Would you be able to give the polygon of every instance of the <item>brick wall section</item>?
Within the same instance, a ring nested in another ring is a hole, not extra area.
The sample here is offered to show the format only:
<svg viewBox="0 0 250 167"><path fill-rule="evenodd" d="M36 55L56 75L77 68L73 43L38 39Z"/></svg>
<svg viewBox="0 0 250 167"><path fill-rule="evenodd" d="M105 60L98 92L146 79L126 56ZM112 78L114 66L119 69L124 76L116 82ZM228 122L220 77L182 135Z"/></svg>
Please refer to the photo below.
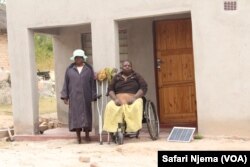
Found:
<svg viewBox="0 0 250 167"><path fill-rule="evenodd" d="M2 68L4 70L10 70L9 62L8 57L8 51L7 47L8 49L7 42L7 34L5 33L1 33L0 31L0 68Z"/></svg>

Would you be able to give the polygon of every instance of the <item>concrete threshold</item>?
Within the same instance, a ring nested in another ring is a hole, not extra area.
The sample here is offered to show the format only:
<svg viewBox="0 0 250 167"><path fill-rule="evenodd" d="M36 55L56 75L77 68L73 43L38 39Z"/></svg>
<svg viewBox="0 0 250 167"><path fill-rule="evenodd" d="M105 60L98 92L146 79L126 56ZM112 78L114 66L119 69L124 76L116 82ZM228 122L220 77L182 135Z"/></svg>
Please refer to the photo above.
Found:
<svg viewBox="0 0 250 167"><path fill-rule="evenodd" d="M15 141L42 141L51 140L70 139L76 139L76 134L75 132L71 132L67 129L69 128L62 127L64 128L57 128L46 130L43 134L29 135L15 135L14 138ZM148 130L145 128L143 128L140 132L140 133L139 137L148 138L150 137ZM91 140L99 142L100 138L99 134L96 134L94 130L90 133ZM102 140L105 142L106 142L108 137L107 134L108 133L103 132L102 136ZM164 136L168 134L169 130L167 129L161 129L161 130L160 134L164 133ZM83 131L81 134L83 141L84 139L85 134Z"/></svg>
<svg viewBox="0 0 250 167"><path fill-rule="evenodd" d="M45 130L43 134L25 135L15 135L14 138L15 141L43 141L50 140L67 139L76 139L76 132L71 132L67 129L69 128L55 128L53 129ZM97 136L92 133L90 133L90 135L91 139L95 140L98 136ZM83 132L81 134L84 140L84 137L85 133Z"/></svg>

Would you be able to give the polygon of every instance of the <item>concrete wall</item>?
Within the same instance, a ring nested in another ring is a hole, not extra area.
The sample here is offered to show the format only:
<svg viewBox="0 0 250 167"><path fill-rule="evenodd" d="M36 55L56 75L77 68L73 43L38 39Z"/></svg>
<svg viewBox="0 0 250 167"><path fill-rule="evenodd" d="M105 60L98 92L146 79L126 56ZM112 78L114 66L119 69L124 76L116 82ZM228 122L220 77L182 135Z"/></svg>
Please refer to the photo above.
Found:
<svg viewBox="0 0 250 167"><path fill-rule="evenodd" d="M148 84L148 91L146 95L147 98L150 99L156 104L156 97L154 71L154 59L153 38L153 30L152 19L146 19L148 18L144 19L136 19L129 21L128 22L128 42L129 48L128 52L129 58L133 63L133 66L134 70L142 75Z"/></svg>
<svg viewBox="0 0 250 167"><path fill-rule="evenodd" d="M250 76L249 78L250 67L248 63L250 60L249 52L250 54L250 32L249 28L250 24L250 20L246 20L250 15L250 1L243 0L241 1L237 1L238 7L236 11L223 11L223 2L213 1L197 1L192 5L193 37L194 45L195 65L196 87L198 114L198 122L200 133L209 134L245 136L250 136L250 105L249 101L250 93Z"/></svg>
<svg viewBox="0 0 250 167"><path fill-rule="evenodd" d="M35 96L33 86L34 82L32 70L33 70L33 51L28 29L62 27L67 27L84 24L90 24L92 36L93 58L94 67L97 71L102 68L108 66L119 67L119 60L117 43L118 39L117 34L119 21L127 21L129 37L129 56L133 61L137 71L143 74L147 74L146 80L149 82L151 97L156 99L155 92L152 88L155 86L154 79L153 58L151 54L153 54L152 28L151 21L165 16L191 12L191 16L193 29L193 38L195 69L198 123L199 132L202 134L234 135L250 137L250 105L249 101L250 97L249 57L250 47L249 29L250 21L245 18L249 17L250 2L247 0L237 0L237 11L224 11L223 1L213 0L157 0L153 1L145 0L131 0L127 1L117 0L110 0L106 1L96 0L76 0L72 1L62 0L47 1L31 0L16 1L14 0L8 0L7 7L7 12L9 39L9 49L11 64L15 63L14 74L12 78L14 99L13 104L13 108L15 120L15 125L25 124L22 117L18 117L21 111L30 116L35 110L36 102L32 98ZM56 65L57 75L62 75L68 62L68 56L74 48L79 46L77 34L60 31L58 35L54 40L55 44L56 61L61 62ZM29 84L20 84L20 80L29 79ZM22 134L27 132L19 128L16 132ZM61 76L57 78L59 85L63 82ZM24 92L28 98L22 100ZM27 122L35 122L35 117L30 120ZM28 133L34 133L30 127ZM141 20L138 18L148 18ZM28 127L33 125L29 123Z"/></svg>

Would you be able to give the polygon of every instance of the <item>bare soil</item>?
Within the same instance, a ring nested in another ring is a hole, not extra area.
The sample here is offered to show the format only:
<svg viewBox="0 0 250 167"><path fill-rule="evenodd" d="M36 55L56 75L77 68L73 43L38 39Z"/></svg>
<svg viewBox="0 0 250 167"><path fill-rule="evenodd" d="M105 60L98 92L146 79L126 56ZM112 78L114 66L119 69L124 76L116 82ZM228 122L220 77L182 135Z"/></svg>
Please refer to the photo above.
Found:
<svg viewBox="0 0 250 167"><path fill-rule="evenodd" d="M61 140L53 140L34 142L29 141L21 142L13 141L15 142L7 142L4 140L0 141L0 167L42 167L46 166L57 167L143 167L152 167L157 166L157 151L160 150L231 150L250 150L250 139L243 138L216 136L203 136L203 138L199 140L194 140L189 143L168 142L167 140L168 134L164 133L160 133L160 139L153 141L148 137L143 136L138 139L132 138L133 139L126 138L124 145L117 145L114 143L109 144L105 142L101 145L95 141L78 145L75 139ZM0 127L12 125L12 115L0 115Z"/></svg>

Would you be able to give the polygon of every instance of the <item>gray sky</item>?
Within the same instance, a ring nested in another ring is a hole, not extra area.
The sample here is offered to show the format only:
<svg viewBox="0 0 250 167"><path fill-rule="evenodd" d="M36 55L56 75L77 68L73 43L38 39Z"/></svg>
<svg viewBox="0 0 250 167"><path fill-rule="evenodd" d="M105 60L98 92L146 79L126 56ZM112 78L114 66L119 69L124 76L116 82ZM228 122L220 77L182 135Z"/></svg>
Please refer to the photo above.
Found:
<svg viewBox="0 0 250 167"><path fill-rule="evenodd" d="M0 0L0 3L6 3L6 0Z"/></svg>

